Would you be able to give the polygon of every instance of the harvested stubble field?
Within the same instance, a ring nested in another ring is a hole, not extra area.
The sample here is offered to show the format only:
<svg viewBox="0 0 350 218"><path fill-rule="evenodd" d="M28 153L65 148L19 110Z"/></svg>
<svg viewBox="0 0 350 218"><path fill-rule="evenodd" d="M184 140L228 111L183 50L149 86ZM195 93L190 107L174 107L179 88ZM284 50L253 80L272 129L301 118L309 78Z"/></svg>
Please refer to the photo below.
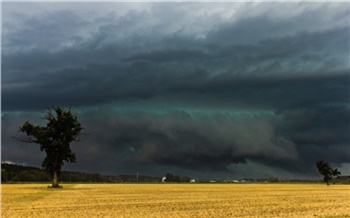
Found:
<svg viewBox="0 0 350 218"><path fill-rule="evenodd" d="M2 217L108 217L350 217L350 185L335 185L329 186L318 184L65 184L63 189L49 189L43 184L2 184Z"/></svg>

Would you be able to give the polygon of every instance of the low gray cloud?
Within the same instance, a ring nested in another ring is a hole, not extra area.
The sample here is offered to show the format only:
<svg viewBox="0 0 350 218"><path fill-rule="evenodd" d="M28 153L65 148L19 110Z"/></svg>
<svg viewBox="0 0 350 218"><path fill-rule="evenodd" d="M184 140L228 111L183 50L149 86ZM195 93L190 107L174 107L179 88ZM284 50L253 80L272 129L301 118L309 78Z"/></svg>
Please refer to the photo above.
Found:
<svg viewBox="0 0 350 218"><path fill-rule="evenodd" d="M191 49L193 50L185 49L167 49L169 50L158 51L154 51L136 54L134 54L126 58L125 57L125 61L135 61L140 60L153 61L159 63L166 62L170 61L170 62L174 61L179 62L187 61L190 62L202 59L207 59L209 55L205 54L203 51L197 50Z"/></svg>
<svg viewBox="0 0 350 218"><path fill-rule="evenodd" d="M213 113L177 111L161 113L134 111L120 111L101 109L80 113L79 117L89 134L83 137L81 142L72 146L79 160L85 164L79 164L82 169L89 170L90 164L102 165L106 162L121 164L115 171L121 171L128 167L142 169L151 166L162 166L175 167L186 170L197 170L207 172L230 172L232 164L244 163L251 161L301 174L310 174L313 170L313 163L320 158L326 158L331 162L346 161L348 157L347 147L349 139L348 133L349 127L348 122L342 122L349 119L349 109L342 107L329 107L321 110L299 109L286 111L281 114L277 114L269 112L239 112L235 113L221 112L211 112ZM5 157L16 157L15 161L21 158L17 156L7 151ZM35 153L32 145L30 155L34 160ZM16 124L8 129L16 130ZM95 163L96 160L104 160L100 163ZM6 145L5 151L10 150Z"/></svg>

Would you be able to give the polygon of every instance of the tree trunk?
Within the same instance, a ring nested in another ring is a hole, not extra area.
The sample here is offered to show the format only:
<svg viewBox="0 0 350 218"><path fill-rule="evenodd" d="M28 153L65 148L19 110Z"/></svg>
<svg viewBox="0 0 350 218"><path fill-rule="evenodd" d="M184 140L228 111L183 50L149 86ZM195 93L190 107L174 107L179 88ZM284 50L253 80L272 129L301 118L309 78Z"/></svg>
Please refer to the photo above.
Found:
<svg viewBox="0 0 350 218"><path fill-rule="evenodd" d="M54 173L52 181L52 187L54 188L58 188L59 187L58 182L58 178L57 171L54 171Z"/></svg>
<svg viewBox="0 0 350 218"><path fill-rule="evenodd" d="M330 179L326 174L324 177L324 183L325 181L328 187L329 185L329 183Z"/></svg>

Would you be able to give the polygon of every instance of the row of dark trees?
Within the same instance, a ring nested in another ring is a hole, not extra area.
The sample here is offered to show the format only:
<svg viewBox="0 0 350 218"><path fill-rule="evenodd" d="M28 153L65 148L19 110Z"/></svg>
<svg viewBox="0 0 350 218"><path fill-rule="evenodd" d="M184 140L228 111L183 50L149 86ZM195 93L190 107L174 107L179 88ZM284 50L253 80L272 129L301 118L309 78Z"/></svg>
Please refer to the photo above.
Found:
<svg viewBox="0 0 350 218"><path fill-rule="evenodd" d="M166 176L165 182L172 182L179 183L190 182L191 178L184 176L176 175L170 174L172 173L167 173Z"/></svg>
<svg viewBox="0 0 350 218"><path fill-rule="evenodd" d="M71 172L73 171L61 171L59 182L82 182L105 183L114 183L131 182L129 183L138 182L144 182L151 183L160 182L161 178L157 177L138 175L136 178L136 175L121 175L115 176L101 175L97 173ZM34 167L17 165L13 164L1 163L1 181L6 183L7 182L47 182L51 180L51 177L45 170Z"/></svg>
<svg viewBox="0 0 350 218"><path fill-rule="evenodd" d="M29 170L18 172L19 173L13 172L9 172L4 169L1 169L1 182L10 182L8 181L17 182L21 181L28 182L41 182L45 181L46 182L50 180L50 176L47 173L40 170Z"/></svg>
<svg viewBox="0 0 350 218"><path fill-rule="evenodd" d="M51 180L51 177L45 170L33 167L2 163L1 166L1 178L2 182L47 182ZM63 171L60 175L60 181L71 182L102 182L106 179L98 173L89 173L75 172Z"/></svg>
<svg viewBox="0 0 350 218"><path fill-rule="evenodd" d="M101 175L97 173L87 173L79 172L61 171L60 182L87 182L102 183L141 182L153 183L160 182L160 177L143 176L139 175L137 177L134 175L127 175L111 176ZM1 182L5 183L8 182L47 182L51 180L50 176L45 170L34 167L17 165L13 164L3 163L1 165ZM318 161L316 164L319 171L324 177L324 181L329 185L333 178L341 174L337 169L333 169L330 167L328 162L322 161ZM167 173L165 178L165 182L183 183L184 182L186 183L190 181L189 177L171 174L172 173ZM278 177L270 177L267 182L279 182Z"/></svg>

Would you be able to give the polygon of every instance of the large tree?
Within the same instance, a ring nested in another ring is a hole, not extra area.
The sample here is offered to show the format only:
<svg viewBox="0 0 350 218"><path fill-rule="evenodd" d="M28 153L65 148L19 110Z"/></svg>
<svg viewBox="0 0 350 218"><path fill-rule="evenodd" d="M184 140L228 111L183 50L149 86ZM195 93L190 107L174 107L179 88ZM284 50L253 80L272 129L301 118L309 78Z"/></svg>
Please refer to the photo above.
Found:
<svg viewBox="0 0 350 218"><path fill-rule="evenodd" d="M58 179L60 175L63 164L63 161L70 162L75 162L76 158L70 147L70 143L73 141L79 141L82 129L83 129L82 125L77 121L77 116L72 114L71 108L67 109L57 106L48 109L44 117L48 122L46 127L34 125L27 121L19 128L19 131L26 133L29 138L21 141L39 144L41 151L46 151L46 157L42 163L42 167L52 176L52 187L56 188L59 187L58 183Z"/></svg>
<svg viewBox="0 0 350 218"><path fill-rule="evenodd" d="M329 164L328 162L321 160L316 162L316 165L320 174L322 174L324 177L324 182L328 183L326 184L328 185L332 178L341 174L338 170L339 169L332 169Z"/></svg>

